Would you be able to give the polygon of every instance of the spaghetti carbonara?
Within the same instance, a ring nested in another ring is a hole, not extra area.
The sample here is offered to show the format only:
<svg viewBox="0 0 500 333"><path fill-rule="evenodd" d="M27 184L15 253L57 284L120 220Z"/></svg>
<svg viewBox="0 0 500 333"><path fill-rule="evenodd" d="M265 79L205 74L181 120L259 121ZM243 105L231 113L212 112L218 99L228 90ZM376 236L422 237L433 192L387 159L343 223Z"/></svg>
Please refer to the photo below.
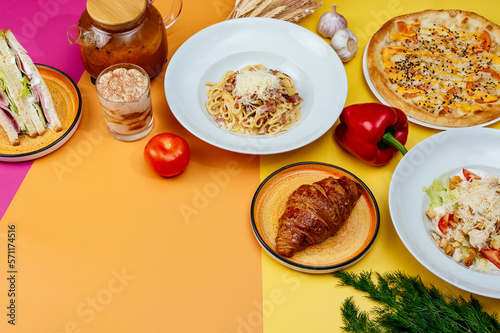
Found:
<svg viewBox="0 0 500 333"><path fill-rule="evenodd" d="M206 103L207 110L219 126L230 131L238 133L249 133L253 135L259 135L263 134L272 135L288 130L297 122L300 116L300 107L303 99L296 92L296 88L290 77L276 70L269 70L260 64L247 66L235 72L231 70L226 72L222 80L218 83L206 82L206 85L211 86L207 92L208 99Z"/></svg>

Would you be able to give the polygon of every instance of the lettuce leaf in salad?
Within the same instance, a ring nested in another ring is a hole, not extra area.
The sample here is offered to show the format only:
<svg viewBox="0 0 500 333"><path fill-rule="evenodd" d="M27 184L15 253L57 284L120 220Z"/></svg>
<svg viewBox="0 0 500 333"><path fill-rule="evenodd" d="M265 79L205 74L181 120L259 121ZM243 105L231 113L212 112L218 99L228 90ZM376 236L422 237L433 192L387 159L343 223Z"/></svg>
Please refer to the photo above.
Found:
<svg viewBox="0 0 500 333"><path fill-rule="evenodd" d="M448 175L442 179L434 179L432 183L428 188L423 185L423 191L427 193L431 201L430 206L432 208L441 206L451 202L455 199L452 197L454 197L449 189L449 183L450 179Z"/></svg>

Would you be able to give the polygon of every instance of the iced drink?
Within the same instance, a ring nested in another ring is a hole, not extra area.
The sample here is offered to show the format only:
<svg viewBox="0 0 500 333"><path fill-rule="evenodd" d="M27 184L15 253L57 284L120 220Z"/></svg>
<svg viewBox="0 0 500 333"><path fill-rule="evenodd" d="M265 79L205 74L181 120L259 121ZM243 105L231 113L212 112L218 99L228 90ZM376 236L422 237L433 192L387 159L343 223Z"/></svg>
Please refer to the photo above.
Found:
<svg viewBox="0 0 500 333"><path fill-rule="evenodd" d="M151 130L153 126L153 117L150 90L150 79L148 74L141 67L131 64L116 64L105 69L98 77L96 81L96 88L103 111L105 120L108 128L113 137L119 140L126 141L134 141L145 137Z"/></svg>

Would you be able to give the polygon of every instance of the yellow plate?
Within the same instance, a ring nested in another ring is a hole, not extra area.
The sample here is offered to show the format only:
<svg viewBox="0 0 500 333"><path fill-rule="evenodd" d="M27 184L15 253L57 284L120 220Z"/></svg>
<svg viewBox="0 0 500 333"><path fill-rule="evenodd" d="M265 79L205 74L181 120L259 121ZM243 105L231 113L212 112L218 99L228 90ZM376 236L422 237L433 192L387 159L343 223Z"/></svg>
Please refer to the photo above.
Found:
<svg viewBox="0 0 500 333"><path fill-rule="evenodd" d="M82 103L80 91L72 79L64 73L52 67L38 64L36 66L47 85L52 97L56 110L62 125L62 130L58 132L50 129L43 135L32 138L25 134L20 135L20 144L16 146L11 145L5 132L0 128L0 161L7 162L19 162L31 160L44 156L56 150L69 140L76 130L81 120L81 111Z"/></svg>
<svg viewBox="0 0 500 333"><path fill-rule="evenodd" d="M264 180L257 190L252 201L251 214L252 226L255 236L262 247L271 257L287 267L298 271L318 274L331 272L346 268L361 259L369 250L375 241L380 224L379 211L375 198L369 189L361 180L351 173L343 169L333 165L315 162L304 162L286 166L276 171ZM289 195L302 184L310 184L330 176L337 178L345 176L357 182L363 186L363 192L347 221L338 233L319 244L314 245L296 253L292 258L286 258L278 254L276 250L275 240L278 228L278 221L284 210Z"/></svg>

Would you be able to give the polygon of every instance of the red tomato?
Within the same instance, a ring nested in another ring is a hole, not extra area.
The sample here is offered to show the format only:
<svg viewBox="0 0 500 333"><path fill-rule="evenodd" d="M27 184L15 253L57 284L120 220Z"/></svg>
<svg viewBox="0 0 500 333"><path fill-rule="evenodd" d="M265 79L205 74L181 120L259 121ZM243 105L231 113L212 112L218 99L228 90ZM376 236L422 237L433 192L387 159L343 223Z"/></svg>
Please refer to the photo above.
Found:
<svg viewBox="0 0 500 333"><path fill-rule="evenodd" d="M438 223L438 227L441 232L445 235L447 234L447 230L449 225L449 221L451 217L452 219L452 214L446 213L441 218Z"/></svg>
<svg viewBox="0 0 500 333"><path fill-rule="evenodd" d="M190 149L186 140L179 136L169 133L164 133L154 136L146 145L144 151L144 157L148 165L159 175L165 177L172 177L177 175L184 171L189 163L190 159Z"/></svg>
<svg viewBox="0 0 500 333"><path fill-rule="evenodd" d="M485 50L485 51L489 51L491 46L491 38L489 34L486 30L483 30L482 34L480 35L478 39L481 43L481 48Z"/></svg>
<svg viewBox="0 0 500 333"><path fill-rule="evenodd" d="M480 177L473 173L468 170L464 169L462 169L462 171L466 180L469 182L474 181L472 180L477 180L481 179Z"/></svg>
<svg viewBox="0 0 500 333"><path fill-rule="evenodd" d="M500 251L498 250L493 249L489 248L491 249L484 249L480 250L480 252L483 256L497 267L500 269Z"/></svg>

